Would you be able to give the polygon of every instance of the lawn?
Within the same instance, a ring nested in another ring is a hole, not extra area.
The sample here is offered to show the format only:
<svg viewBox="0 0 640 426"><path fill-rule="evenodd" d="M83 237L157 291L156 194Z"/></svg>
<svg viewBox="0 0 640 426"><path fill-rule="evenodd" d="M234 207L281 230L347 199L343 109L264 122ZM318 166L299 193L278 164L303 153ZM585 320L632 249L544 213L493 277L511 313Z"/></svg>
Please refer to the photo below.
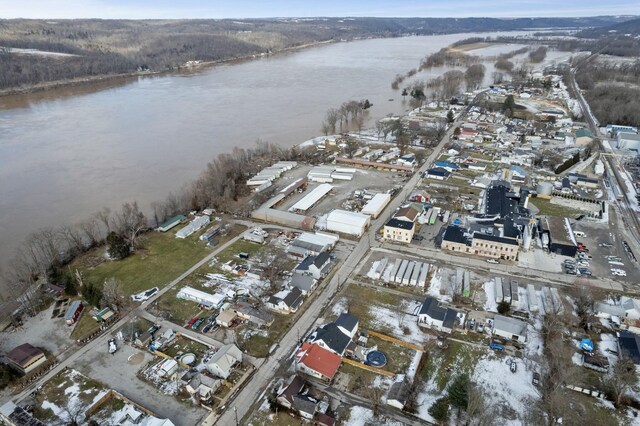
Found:
<svg viewBox="0 0 640 426"><path fill-rule="evenodd" d="M540 210L538 213L539 215L556 216L564 217L571 216L577 216L584 213L580 210L554 204L549 200L541 198L536 198L534 199L530 199L530 203Z"/></svg>
<svg viewBox="0 0 640 426"><path fill-rule="evenodd" d="M264 410L261 409L249 420L248 425L253 426L299 426L303 424L300 419L292 416L285 412L279 411L278 413L272 412L268 409Z"/></svg>
<svg viewBox="0 0 640 426"><path fill-rule="evenodd" d="M412 349L373 337L370 336L368 346L377 345L378 349L387 355L387 365L382 369L398 374L404 374L410 365L416 351Z"/></svg>
<svg viewBox="0 0 640 426"><path fill-rule="evenodd" d="M290 316L274 313L274 322L269 328L266 336L259 334L253 334L245 340L239 330L235 330L238 337L238 346L246 351L250 355L261 358L267 356L270 348L274 343L278 342L284 333L289 330L289 326L293 316ZM246 326L249 328L253 328L253 326Z"/></svg>
<svg viewBox="0 0 640 426"><path fill-rule="evenodd" d="M178 336L167 346L161 348L160 351L165 354L171 357L175 357L179 354L194 353L198 359L202 357L210 348L207 346L190 339L183 336Z"/></svg>
<svg viewBox="0 0 640 426"><path fill-rule="evenodd" d="M104 283L107 279L114 277L123 283L126 295L130 295L154 287L163 287L210 253L212 249L206 247L205 243L197 239L197 234L185 239L176 239L173 232L164 233L152 232L144 235L144 248L128 258L118 261L106 261L94 266L88 266L103 256L105 247L98 248L74 261L71 268L77 268L81 270L86 280L96 283ZM226 236L218 238L218 244L222 244L237 235L245 229L243 226L235 225Z"/></svg>
<svg viewBox="0 0 640 426"><path fill-rule="evenodd" d="M184 326L192 317L201 316L204 311L207 316L211 314L199 308L199 305L195 302L177 298L176 296L180 288L173 288L160 297L152 306L153 309L163 313L166 319L179 325Z"/></svg>
<svg viewBox="0 0 640 426"><path fill-rule="evenodd" d="M347 374L350 376L348 387L348 391L359 395L366 396L367 391L373 384L375 379L378 375L372 372L350 364L343 363L340 367L340 372Z"/></svg>
<svg viewBox="0 0 640 426"><path fill-rule="evenodd" d="M82 313L76 325L71 334L71 338L76 339L81 338L86 335L90 332L99 327L99 323L90 315L91 306L85 306L85 309Z"/></svg>
<svg viewBox="0 0 640 426"><path fill-rule="evenodd" d="M344 291L342 296L346 298L348 307L350 313L359 319L361 328L365 327L368 328L372 322L372 317L370 311L370 306L375 305L384 305L390 307L400 307L403 298L397 295L382 291L380 291L367 287L351 284ZM384 332L385 330L380 329L376 331Z"/></svg>
<svg viewBox="0 0 640 426"><path fill-rule="evenodd" d="M238 259L237 255L242 252L249 254L250 258L254 256L259 252L267 246L248 241L243 240L239 240L219 253L216 257L220 263L225 263L230 260L234 259Z"/></svg>

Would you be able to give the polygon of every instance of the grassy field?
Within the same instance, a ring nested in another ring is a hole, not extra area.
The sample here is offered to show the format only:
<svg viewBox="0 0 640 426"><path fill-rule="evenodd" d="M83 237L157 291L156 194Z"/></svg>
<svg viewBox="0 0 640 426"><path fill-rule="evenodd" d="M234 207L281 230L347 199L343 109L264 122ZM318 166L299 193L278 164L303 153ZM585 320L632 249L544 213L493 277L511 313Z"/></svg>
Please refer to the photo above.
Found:
<svg viewBox="0 0 640 426"><path fill-rule="evenodd" d="M549 200L541 198L536 198L534 199L530 199L530 203L540 210L538 214L540 215L555 216L565 217L570 216L577 216L584 213L580 210L554 204Z"/></svg>
<svg viewBox="0 0 640 426"><path fill-rule="evenodd" d="M130 295L154 287L163 287L201 259L210 253L212 249L206 247L204 243L197 239L197 234L183 240L175 238L174 232L164 233L152 232L145 236L144 249L125 259L118 261L105 261L94 267L88 266L103 256L105 248L101 247L74 261L72 268L79 268L87 280L96 283L104 283L107 279L114 277L123 283L126 295ZM244 230L243 226L235 225L226 236L218 239L218 244L222 244L234 237Z"/></svg>
<svg viewBox="0 0 640 426"><path fill-rule="evenodd" d="M269 410L261 410L256 412L256 413L250 421L249 419L248 426L299 426L303 424L300 419L292 416L285 412L284 413L281 411L276 414L276 413Z"/></svg>
<svg viewBox="0 0 640 426"><path fill-rule="evenodd" d="M378 349L387 355L387 365L382 369L398 374L404 374L411 363L411 362L416 351L409 348L405 347L370 336L368 346L378 345Z"/></svg>
<svg viewBox="0 0 640 426"><path fill-rule="evenodd" d="M234 259L238 260L237 255L243 252L249 254L250 258L254 256L267 246L248 241L243 240L239 240L219 253L216 257L220 263L225 263L230 260Z"/></svg>
<svg viewBox="0 0 640 426"><path fill-rule="evenodd" d="M344 291L342 296L346 298L350 313L358 318L360 322L360 327L369 327L373 319L369 309L371 305L385 305L389 307L400 307L403 298L397 295L382 291L378 291L369 287L360 286L351 284ZM376 331L384 332L385 330L381 329Z"/></svg>
<svg viewBox="0 0 640 426"><path fill-rule="evenodd" d="M184 325L192 318L198 316L202 316L204 312L195 302L177 298L176 295L180 288L173 288L160 297L160 298L153 306L153 308L163 312L168 320L180 325Z"/></svg>

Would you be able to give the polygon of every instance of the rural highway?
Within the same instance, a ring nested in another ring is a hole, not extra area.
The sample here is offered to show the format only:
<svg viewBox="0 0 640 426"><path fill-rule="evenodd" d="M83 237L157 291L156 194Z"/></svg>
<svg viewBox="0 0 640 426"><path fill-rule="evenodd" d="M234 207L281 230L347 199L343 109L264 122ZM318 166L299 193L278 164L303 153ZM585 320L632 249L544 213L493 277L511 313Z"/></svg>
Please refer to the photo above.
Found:
<svg viewBox="0 0 640 426"><path fill-rule="evenodd" d="M288 360L298 345L298 336L305 336L315 323L316 320L340 289L349 276L355 269L371 247L371 243L376 241L376 232L387 222L388 216L381 215L377 220L373 221L367 232L360 240L347 258L339 267L322 293L317 297L283 337L274 353L258 368L253 376L233 400L227 403L226 409L219 418L214 412L202 423L207 426L215 424L223 426L234 426L238 424L244 424L243 419L251 413L254 406L266 391L274 377L274 372L280 368L280 359ZM455 128L459 125L468 111L468 107L461 113L456 122L451 125L447 133L422 166L414 174L385 210L392 213L406 200L410 193L420 180L423 172L428 169L438 157L444 146L449 140Z"/></svg>

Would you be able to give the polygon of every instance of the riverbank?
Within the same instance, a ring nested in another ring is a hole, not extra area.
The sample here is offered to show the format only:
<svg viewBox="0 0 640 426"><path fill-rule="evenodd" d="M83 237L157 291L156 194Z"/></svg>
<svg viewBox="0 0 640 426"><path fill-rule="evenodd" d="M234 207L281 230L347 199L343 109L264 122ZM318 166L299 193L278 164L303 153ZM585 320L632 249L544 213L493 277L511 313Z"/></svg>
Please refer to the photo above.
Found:
<svg viewBox="0 0 640 426"><path fill-rule="evenodd" d="M339 42L339 40L325 40L296 46L292 46L267 54L254 54L245 56L214 61L206 61L188 66L180 66L176 68L160 71L135 71L127 73L114 74L80 77L72 79L64 79L17 87L8 88L0 90L0 97L16 95L21 95L46 91L60 88L75 87L93 84L111 82L109 81L117 82L128 79L149 76L160 76L208 68L221 65L229 65L240 64L248 61L295 52L314 47Z"/></svg>

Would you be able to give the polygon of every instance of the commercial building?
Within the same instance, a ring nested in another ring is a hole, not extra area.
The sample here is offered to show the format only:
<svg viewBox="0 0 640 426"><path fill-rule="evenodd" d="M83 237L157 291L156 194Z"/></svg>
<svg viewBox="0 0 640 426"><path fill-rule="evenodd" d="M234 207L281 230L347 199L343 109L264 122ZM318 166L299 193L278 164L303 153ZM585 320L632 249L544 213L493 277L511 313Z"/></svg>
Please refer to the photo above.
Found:
<svg viewBox="0 0 640 426"><path fill-rule="evenodd" d="M370 216L364 214L342 210L337 209L332 211L331 211L327 217L327 230L360 237L362 236L369 225L371 220Z"/></svg>
<svg viewBox="0 0 640 426"><path fill-rule="evenodd" d="M517 240L513 238L502 237L474 232L472 239L470 253L484 257L508 260L517 260L519 248L519 244Z"/></svg>
<svg viewBox="0 0 640 426"><path fill-rule="evenodd" d="M317 203L333 189L333 186L327 183L323 183L315 188L304 197L289 208L289 211L292 212L304 213L312 207Z"/></svg>
<svg viewBox="0 0 640 426"><path fill-rule="evenodd" d="M549 217L545 217L538 220L539 232L544 236L546 235L549 241L549 245L548 248L550 252L565 256L574 257L577 251L577 243L575 239L575 235L567 218Z"/></svg>
<svg viewBox="0 0 640 426"><path fill-rule="evenodd" d="M46 356L42 350L27 343L21 344L23 345L18 346L5 355L5 358L10 366L22 374L25 375L36 369L38 367L46 362Z"/></svg>
<svg viewBox="0 0 640 426"><path fill-rule="evenodd" d="M619 132L616 139L617 141L617 148L623 150L640 151L640 134L627 132Z"/></svg>
<svg viewBox="0 0 640 426"><path fill-rule="evenodd" d="M339 235L317 232L315 234L309 233L302 233L291 242L287 250L287 254L291 257L296 258L304 258L310 255L317 255L323 252L330 251L334 248L339 239Z"/></svg>
<svg viewBox="0 0 640 426"><path fill-rule="evenodd" d="M410 221L400 220L401 219L391 218L384 226L384 233L383 235L385 240L406 243L410 243L413 237L415 229L415 223Z"/></svg>
<svg viewBox="0 0 640 426"><path fill-rule="evenodd" d="M385 194L381 193L375 195L362 209L361 213L369 215L376 219L380 215L391 199L391 194Z"/></svg>

